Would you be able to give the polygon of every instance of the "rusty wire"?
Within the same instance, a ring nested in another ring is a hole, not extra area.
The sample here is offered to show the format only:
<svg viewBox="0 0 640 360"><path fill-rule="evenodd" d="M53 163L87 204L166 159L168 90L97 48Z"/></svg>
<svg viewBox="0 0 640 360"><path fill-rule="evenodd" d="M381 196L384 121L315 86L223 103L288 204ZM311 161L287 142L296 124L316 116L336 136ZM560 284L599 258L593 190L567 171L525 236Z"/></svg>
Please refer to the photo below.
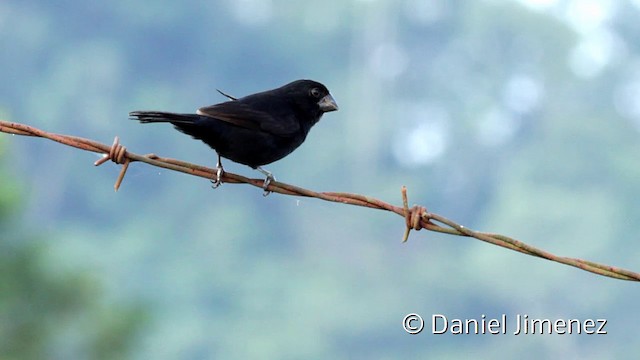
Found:
<svg viewBox="0 0 640 360"><path fill-rule="evenodd" d="M333 192L317 192L273 180L268 186L268 191L281 194L316 198L327 201L372 208L393 212L405 218L405 231L402 241L407 242L410 231L424 229L445 234L469 237L529 255L571 266L599 275L622 280L640 281L640 273L576 258L558 256L503 235L474 231L436 214L428 212L426 208L418 205L409 208L406 187L402 187L401 191L403 206L399 207L371 197L357 194ZM209 179L215 178L215 170L210 168L168 158L163 158L153 154L141 155L130 152L119 143L119 138L115 137L114 142L111 146L87 139L73 136L50 133L27 125L0 120L0 132L18 135L42 137L70 146L84 150L104 154L103 158L93 164L98 166L110 160L123 166L114 186L116 192L121 184L130 163L138 161L159 167ZM264 180L249 178L224 171L222 178L225 183L248 184L262 189Z"/></svg>

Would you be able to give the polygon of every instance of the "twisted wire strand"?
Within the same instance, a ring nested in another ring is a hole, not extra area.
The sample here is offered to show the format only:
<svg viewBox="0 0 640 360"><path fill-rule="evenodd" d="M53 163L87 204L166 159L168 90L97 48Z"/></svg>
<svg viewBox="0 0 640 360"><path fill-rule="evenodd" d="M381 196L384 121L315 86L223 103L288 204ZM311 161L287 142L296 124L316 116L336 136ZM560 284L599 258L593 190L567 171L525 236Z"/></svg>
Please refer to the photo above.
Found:
<svg viewBox="0 0 640 360"><path fill-rule="evenodd" d="M405 218L405 230L402 241L407 242L411 230L426 230L445 234L468 237L528 255L571 266L599 275L622 280L640 281L640 273L616 267L576 258L558 256L504 235L474 231L442 216L427 211L425 207L417 205L409 208L406 186L401 188L403 206L399 207L365 195L337 192L317 192L277 181L271 181L266 190L276 193L321 199L327 201L365 207L393 212ZM160 157L154 154L141 155L129 152L125 146L121 145L117 136L111 146L84 138L47 132L28 125L0 120L0 132L17 135L42 137L83 150L104 154L104 156L93 164L98 166L108 161L123 165L114 186L116 192L121 184L130 163L138 161L155 166L196 176L211 179L215 177L215 169L173 159ZM226 183L248 184L262 189L264 180L248 178L234 173L224 172L221 179Z"/></svg>

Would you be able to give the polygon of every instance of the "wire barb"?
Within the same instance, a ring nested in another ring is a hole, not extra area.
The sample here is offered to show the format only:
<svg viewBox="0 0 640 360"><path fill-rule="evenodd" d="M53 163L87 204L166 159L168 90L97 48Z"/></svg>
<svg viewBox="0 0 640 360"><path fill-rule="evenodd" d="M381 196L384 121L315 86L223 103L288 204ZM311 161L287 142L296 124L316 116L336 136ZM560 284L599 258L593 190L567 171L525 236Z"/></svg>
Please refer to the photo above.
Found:
<svg viewBox="0 0 640 360"><path fill-rule="evenodd" d="M268 186L268 191L280 194L315 198L327 201L377 209L392 212L404 217L406 226L403 242L407 241L410 231L422 229L452 235L469 237L528 255L545 259L570 266L599 275L622 280L640 281L640 273L591 261L574 258L558 256L503 235L474 231L436 214L427 212L426 208L418 205L409 208L406 187L402 187L403 207L399 207L371 197L358 194L333 192L317 192L281 182L272 181ZM27 125L0 120L0 132L18 135L43 137L79 149L105 154L103 158L95 162L96 167L109 160L123 165L114 188L118 190L130 162L139 161L155 166L208 179L214 178L215 170L210 168L168 158L161 158L154 154L141 155L129 152L121 145L117 136L112 147L92 140L73 136L50 133ZM264 179L252 179L236 174L224 172L225 183L246 184L263 189Z"/></svg>
<svg viewBox="0 0 640 360"><path fill-rule="evenodd" d="M114 141L107 154L106 154L100 159L95 162L93 166L99 166L110 160L117 164L123 165L114 185L114 190L117 192L119 189L123 180L129 165L130 161L129 157L127 155L126 147L119 143L119 137L115 135Z"/></svg>
<svg viewBox="0 0 640 360"><path fill-rule="evenodd" d="M422 223L423 219L427 218L427 212L426 207L422 206L415 205L411 208L408 207L408 203L407 192L406 186L402 186L401 190L403 203L403 209L406 225L406 229L402 241L404 243L408 241L409 234L412 229L418 231L423 228Z"/></svg>

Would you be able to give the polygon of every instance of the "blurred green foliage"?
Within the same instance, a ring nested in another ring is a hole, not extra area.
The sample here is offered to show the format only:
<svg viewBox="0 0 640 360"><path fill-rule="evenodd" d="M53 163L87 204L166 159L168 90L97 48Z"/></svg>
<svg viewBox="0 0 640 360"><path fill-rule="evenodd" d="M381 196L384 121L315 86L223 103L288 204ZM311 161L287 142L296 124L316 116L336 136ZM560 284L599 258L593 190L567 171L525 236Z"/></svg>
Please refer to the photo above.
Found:
<svg viewBox="0 0 640 360"><path fill-rule="evenodd" d="M107 301L95 278L76 269L69 271L61 271L49 254L51 245L43 243L40 237L44 236L29 229L28 225L22 223L20 200L25 196L15 180L8 177L4 168L0 168L3 180L0 184L0 261L0 359L85 358L98 359L122 359L129 355L140 331L146 322L147 313L141 305L128 305L119 301ZM6 164L6 158L0 154L0 165ZM0 145L4 146L5 140Z"/></svg>
<svg viewBox="0 0 640 360"><path fill-rule="evenodd" d="M110 143L115 134L132 152L157 154L212 166L216 158L211 150L166 126L139 125L126 119L128 111L152 109L183 112L224 100L214 89L238 96L281 85L296 78L312 78L328 85L341 110L326 115L297 152L268 167L280 180L317 190L358 192L400 204L400 186L408 185L409 200L472 228L506 234L556 253L638 270L637 226L640 213L639 157L640 95L640 9L637 1L508 1L330 0L314 3L275 0L199 1L118 1L98 4L71 0L52 2L7 0L0 5L0 45L6 55L0 57L0 102L10 120ZM14 199L0 210L2 218L15 219L14 209L22 207L25 226L6 219L2 229L10 234L3 257L12 269L2 273L8 284L20 284L17 267L37 264L28 274L40 279L38 305L52 312L64 339L34 342L34 357L52 349L63 354L105 354L128 349L137 358L398 358L523 357L631 358L634 353L633 330L640 319L632 310L639 295L633 284L606 279L469 240L419 232L402 246L403 219L380 212L281 196L262 197L260 190L228 184L213 192L206 181L138 164L132 165L118 194L111 189L119 168L113 164L92 168L97 156L33 138L3 138L6 169L19 180L1 185L0 199ZM526 313L532 317L563 318L606 317L610 322L610 336L490 337L410 336L401 331L401 318L411 312L475 318ZM151 303L153 327L140 329L147 315L135 305L141 298ZM80 322L104 324L78 335L72 305L82 314ZM31 312L20 312L12 323L38 327ZM258 176L251 169L226 162L227 170ZM143 342L118 333L141 334Z"/></svg>

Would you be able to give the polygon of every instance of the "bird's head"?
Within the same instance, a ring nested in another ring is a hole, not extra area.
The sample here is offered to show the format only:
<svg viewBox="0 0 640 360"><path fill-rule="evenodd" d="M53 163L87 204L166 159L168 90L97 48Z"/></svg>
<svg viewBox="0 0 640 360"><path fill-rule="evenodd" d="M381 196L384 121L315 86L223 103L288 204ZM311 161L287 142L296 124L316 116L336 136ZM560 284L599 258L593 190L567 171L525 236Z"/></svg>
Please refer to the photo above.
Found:
<svg viewBox="0 0 640 360"><path fill-rule="evenodd" d="M297 105L304 111L315 114L317 117L316 122L320 117L324 112L338 111L338 106L335 100L330 93L326 86L318 82L311 80L297 80L281 87L280 89L294 98Z"/></svg>

